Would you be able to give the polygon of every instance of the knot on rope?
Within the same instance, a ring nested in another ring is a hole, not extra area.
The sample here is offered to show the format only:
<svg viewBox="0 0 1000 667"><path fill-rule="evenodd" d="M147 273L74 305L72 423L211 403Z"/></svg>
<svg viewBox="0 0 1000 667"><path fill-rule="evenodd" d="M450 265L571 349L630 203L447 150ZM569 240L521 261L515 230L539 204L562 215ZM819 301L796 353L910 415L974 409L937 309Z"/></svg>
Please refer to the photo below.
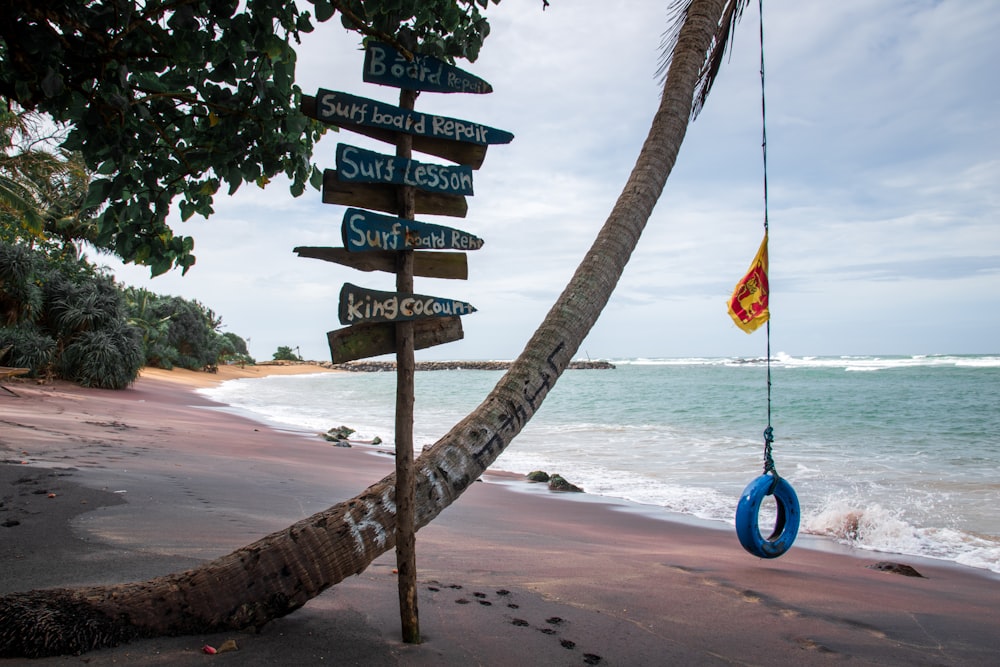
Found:
<svg viewBox="0 0 1000 667"><path fill-rule="evenodd" d="M773 429L772 425L768 425L763 432L764 442L764 474L773 473L776 477L777 474L772 456L772 443L774 442Z"/></svg>

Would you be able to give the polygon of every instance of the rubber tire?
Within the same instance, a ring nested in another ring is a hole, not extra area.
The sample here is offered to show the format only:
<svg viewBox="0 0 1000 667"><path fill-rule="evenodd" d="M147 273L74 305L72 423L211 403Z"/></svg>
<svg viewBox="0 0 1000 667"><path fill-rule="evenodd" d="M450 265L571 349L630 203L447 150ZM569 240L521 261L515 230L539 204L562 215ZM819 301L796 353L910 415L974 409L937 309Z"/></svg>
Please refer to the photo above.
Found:
<svg viewBox="0 0 1000 667"><path fill-rule="evenodd" d="M800 509L796 493L790 484L784 479L775 475L764 474L752 481L743 491L736 512L736 528L739 541L746 551L761 558L776 558L785 553L792 545L797 535L800 521ZM762 536L759 527L759 510L764 497L774 495L777 507L777 514L774 531L767 539Z"/></svg>

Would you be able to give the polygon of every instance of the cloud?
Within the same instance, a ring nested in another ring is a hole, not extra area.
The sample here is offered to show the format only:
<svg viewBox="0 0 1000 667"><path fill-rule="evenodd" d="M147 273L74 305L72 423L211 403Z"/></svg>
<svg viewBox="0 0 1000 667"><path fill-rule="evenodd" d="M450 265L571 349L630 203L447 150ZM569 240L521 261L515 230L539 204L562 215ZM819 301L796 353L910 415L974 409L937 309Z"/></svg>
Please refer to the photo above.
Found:
<svg viewBox="0 0 1000 667"><path fill-rule="evenodd" d="M952 2L873 0L815 3L775 0L764 7L769 209L775 348L794 354L995 352L1000 200L1000 89L995 84L1000 18L991 0ZM567 282L609 213L644 139L660 95L656 72L667 15L660 3L559 0L543 13L538 3L506 1L487 10L493 28L478 62L462 66L494 84L493 95L419 95L416 108L512 131L512 144L492 147L476 178L467 219L423 218L480 235L487 244L469 255L469 281L417 280L416 291L469 301L480 311L464 319L465 340L418 353L419 358L510 358L515 357ZM611 302L580 351L594 357L663 356L760 356L765 349L762 334L748 336L731 324L723 304L755 252L763 231L760 74L756 5L751 2L738 29L734 48L699 119L690 126L673 173ZM145 269L115 268L126 282L199 299L222 316L228 329L251 339L251 352L264 360L280 345L299 346L308 357L328 358L325 332L338 327L336 301L342 282L392 290L392 275L366 274L291 253L297 245L339 245L342 207L324 205L315 191L295 200L278 179L264 191L247 185L231 198L220 198L211 221L176 223L177 232L195 236L198 262L186 277L171 275L148 281ZM363 83L358 38L333 20L303 40L296 79L308 95L323 87L395 103L397 90ZM324 138L314 159L330 167L338 140L383 152L388 146L345 131Z"/></svg>

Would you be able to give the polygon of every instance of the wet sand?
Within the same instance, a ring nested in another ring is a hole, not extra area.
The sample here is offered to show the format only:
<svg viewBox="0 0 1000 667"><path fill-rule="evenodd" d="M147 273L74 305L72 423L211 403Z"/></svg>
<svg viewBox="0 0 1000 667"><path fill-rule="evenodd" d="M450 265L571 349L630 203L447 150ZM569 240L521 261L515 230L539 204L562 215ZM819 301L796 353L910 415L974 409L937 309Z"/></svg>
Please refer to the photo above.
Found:
<svg viewBox="0 0 1000 667"><path fill-rule="evenodd" d="M826 664L832 661L884 665L994 665L1000 655L1000 576L923 559L852 551L806 535L781 559L761 560L744 553L733 532L586 495L559 495L509 475L490 473L417 535L421 645L401 643L393 552L381 556L362 574L342 582L294 613L253 632L151 639L85 654L36 660L30 664L273 665L335 663L353 665L503 665ZM147 370L131 389L117 392L21 382L11 385L21 397L0 397L0 592L140 580L191 568L356 494L393 470L392 456L370 447L335 448L315 435L276 430L223 409L191 390L238 374L254 378L270 372L317 372L315 367L222 368L219 375ZM868 567L883 560L909 564L925 576L917 579ZM201 652L203 645L218 647L233 638L240 650L209 656ZM340 424L333 406L330 426Z"/></svg>

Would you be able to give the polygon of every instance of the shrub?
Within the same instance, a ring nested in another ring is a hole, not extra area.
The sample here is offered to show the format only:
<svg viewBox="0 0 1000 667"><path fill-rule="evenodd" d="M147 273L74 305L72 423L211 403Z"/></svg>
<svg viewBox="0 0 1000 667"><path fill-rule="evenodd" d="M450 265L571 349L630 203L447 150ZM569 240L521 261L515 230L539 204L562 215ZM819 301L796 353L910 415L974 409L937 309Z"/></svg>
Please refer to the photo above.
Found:
<svg viewBox="0 0 1000 667"><path fill-rule="evenodd" d="M31 369L30 376L37 377L46 374L54 358L57 345L54 339L29 322L7 327L0 327L0 350L9 348L2 360L4 365Z"/></svg>
<svg viewBox="0 0 1000 667"><path fill-rule="evenodd" d="M294 353L290 347L286 346L279 346L273 356L273 360L298 361L303 361L300 357Z"/></svg>
<svg viewBox="0 0 1000 667"><path fill-rule="evenodd" d="M24 245L5 243L0 243L0 324L12 325L40 314L43 300L43 292L35 279L35 275L42 266L35 253Z"/></svg>
<svg viewBox="0 0 1000 667"><path fill-rule="evenodd" d="M144 363L140 330L121 322L107 326L79 333L64 350L59 363L61 376L84 386L112 389L122 389L133 383Z"/></svg>

